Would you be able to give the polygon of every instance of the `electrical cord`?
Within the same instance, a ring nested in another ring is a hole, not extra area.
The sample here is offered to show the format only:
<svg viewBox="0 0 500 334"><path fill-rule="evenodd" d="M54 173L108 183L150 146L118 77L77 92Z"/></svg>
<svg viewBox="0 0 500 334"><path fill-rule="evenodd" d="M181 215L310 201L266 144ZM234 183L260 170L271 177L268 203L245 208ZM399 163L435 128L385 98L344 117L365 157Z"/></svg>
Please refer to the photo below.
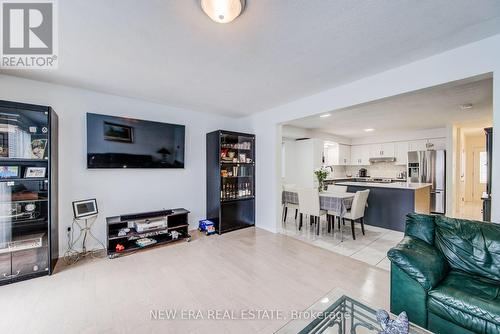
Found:
<svg viewBox="0 0 500 334"><path fill-rule="evenodd" d="M102 253L106 254L106 248L104 244L91 232L91 228L97 219L97 215L88 218L82 219L74 218L71 227L67 232L68 242L68 248L64 255L64 259L66 264L70 265L76 263L81 259L88 256L95 258L102 257ZM86 246L86 242L88 236L92 237L96 241L97 241L100 247L87 251ZM77 244L83 236L82 245L82 249L80 252L76 247ZM80 230L78 237L74 239L75 224ZM83 219L84 224L80 224L80 223ZM90 224L87 222L91 220Z"/></svg>

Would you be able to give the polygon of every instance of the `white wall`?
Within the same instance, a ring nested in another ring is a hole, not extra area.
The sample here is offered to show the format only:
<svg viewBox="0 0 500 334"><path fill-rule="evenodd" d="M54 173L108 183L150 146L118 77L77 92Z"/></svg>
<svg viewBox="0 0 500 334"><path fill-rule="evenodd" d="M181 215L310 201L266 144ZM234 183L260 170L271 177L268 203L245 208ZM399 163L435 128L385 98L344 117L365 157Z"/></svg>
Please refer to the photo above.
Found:
<svg viewBox="0 0 500 334"><path fill-rule="evenodd" d="M246 119L252 126L258 140L257 151L257 161L266 161L265 165L257 163L257 188L260 195L256 199L256 209L257 225L261 227L275 232L279 223L280 202L279 189L279 167L281 163L280 150L275 148L281 146L281 130L279 124L296 119L343 108L367 102L482 74L493 72L494 76L494 128L500 129L500 34L492 37L409 64L338 87L250 116ZM493 221L500 221L500 183L500 168L493 168ZM500 163L500 136L495 135L494 140L493 167Z"/></svg>
<svg viewBox="0 0 500 334"><path fill-rule="evenodd" d="M17 78L8 76L0 75L0 99L5 100L52 106L59 116L59 169L60 251L62 256L67 244L66 229L72 222L72 215L71 201L97 197L100 213L93 231L100 240L105 241L105 217L123 214L170 208L183 207L191 211L190 222L193 228L205 214L206 180L205 137L207 132L219 129L238 130L239 121L233 119L179 109L138 100L103 94ZM87 112L120 116L186 125L186 146L185 169L169 170L136 169L86 170L86 135L85 116Z"/></svg>

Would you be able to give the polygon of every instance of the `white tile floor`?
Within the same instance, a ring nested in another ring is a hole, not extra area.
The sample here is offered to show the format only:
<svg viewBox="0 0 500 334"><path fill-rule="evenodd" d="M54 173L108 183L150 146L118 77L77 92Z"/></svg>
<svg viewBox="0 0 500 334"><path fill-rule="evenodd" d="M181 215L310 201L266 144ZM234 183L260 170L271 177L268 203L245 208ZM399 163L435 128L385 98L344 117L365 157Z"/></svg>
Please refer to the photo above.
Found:
<svg viewBox="0 0 500 334"><path fill-rule="evenodd" d="M346 226L343 226L343 241L341 241L341 234L336 225L334 233L328 233L327 228L326 221L322 220L320 234L321 235L317 236L314 229L309 225L309 220L305 218L303 230L299 231L292 215L288 217L282 233L288 236L311 244L361 261L386 270L390 270L390 262L386 256L388 250L396 245L404 236L404 232L394 231L365 224L365 235L362 234L360 225L356 223L355 228L356 240L352 239L350 223L346 222Z"/></svg>

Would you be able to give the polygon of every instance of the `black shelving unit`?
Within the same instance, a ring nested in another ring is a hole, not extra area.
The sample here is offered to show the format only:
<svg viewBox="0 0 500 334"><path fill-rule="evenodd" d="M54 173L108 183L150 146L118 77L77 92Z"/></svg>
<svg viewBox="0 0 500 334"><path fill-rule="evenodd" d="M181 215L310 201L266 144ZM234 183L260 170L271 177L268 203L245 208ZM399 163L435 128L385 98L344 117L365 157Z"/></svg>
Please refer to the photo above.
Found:
<svg viewBox="0 0 500 334"><path fill-rule="evenodd" d="M189 229L188 210L181 208L175 209L124 215L111 217L106 217L107 225L107 254L109 258L114 258L119 256L129 254L144 249L182 240L190 241L191 237L188 232ZM156 228L152 226L152 228L141 232L137 231L134 227L134 223L139 222L145 224L156 221L162 221L162 226ZM148 238L153 239L156 243L146 246L139 246L136 241L142 238ZM122 235L119 231L125 229L129 229L129 231ZM123 246L123 250L117 251L117 245ZM172 234L174 230L178 235L175 239Z"/></svg>
<svg viewBox="0 0 500 334"><path fill-rule="evenodd" d="M52 274L58 258L58 187L57 177L58 153L58 116L51 107L4 101L0 101L0 263L0 285L7 284L40 276Z"/></svg>
<svg viewBox="0 0 500 334"><path fill-rule="evenodd" d="M485 195L484 193L482 197L483 203L483 221L491 221L491 205L492 199L491 201L492 183L492 168L493 136L493 128L484 128L486 139L487 164L487 179L486 190Z"/></svg>
<svg viewBox="0 0 500 334"><path fill-rule="evenodd" d="M207 134L207 194L206 217L215 223L216 232L220 234L255 225L255 136L251 134L218 130Z"/></svg>

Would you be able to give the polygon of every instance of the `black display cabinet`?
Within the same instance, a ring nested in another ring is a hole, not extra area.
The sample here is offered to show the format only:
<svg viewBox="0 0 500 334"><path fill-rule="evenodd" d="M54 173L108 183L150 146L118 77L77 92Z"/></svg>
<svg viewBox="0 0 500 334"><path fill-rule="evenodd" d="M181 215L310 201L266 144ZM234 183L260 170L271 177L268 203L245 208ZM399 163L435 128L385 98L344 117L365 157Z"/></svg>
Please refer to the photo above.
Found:
<svg viewBox="0 0 500 334"><path fill-rule="evenodd" d="M50 107L10 102L0 100L0 285L51 274L59 256L58 250L57 161L57 145L58 123L57 115Z"/></svg>
<svg viewBox="0 0 500 334"><path fill-rule="evenodd" d="M482 195L483 205L483 221L491 222L491 204L492 182L492 170L493 140L493 128L484 128L486 139L487 164L487 177L486 192Z"/></svg>
<svg viewBox="0 0 500 334"><path fill-rule="evenodd" d="M220 234L242 228L254 226L255 222L255 135L219 130L207 134L207 197L206 214L207 218L215 223L216 231Z"/></svg>

